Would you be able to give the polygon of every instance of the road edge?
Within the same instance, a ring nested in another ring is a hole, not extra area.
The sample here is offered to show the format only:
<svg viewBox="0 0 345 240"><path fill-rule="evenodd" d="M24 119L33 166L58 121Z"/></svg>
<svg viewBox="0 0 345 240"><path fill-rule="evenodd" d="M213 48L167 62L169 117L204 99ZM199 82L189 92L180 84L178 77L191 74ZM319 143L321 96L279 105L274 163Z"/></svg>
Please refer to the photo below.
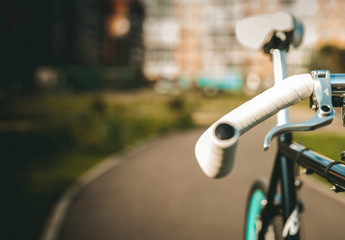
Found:
<svg viewBox="0 0 345 240"><path fill-rule="evenodd" d="M150 140L145 143L139 143L136 147L130 148L122 152L111 155L92 167L78 178L75 183L71 185L54 206L52 211L50 215L47 219L46 224L43 229L40 240L57 240L65 219L67 215L69 209L75 198L85 186L96 180L99 177L118 165L126 159L135 155L152 145L157 141L157 137L156 139Z"/></svg>

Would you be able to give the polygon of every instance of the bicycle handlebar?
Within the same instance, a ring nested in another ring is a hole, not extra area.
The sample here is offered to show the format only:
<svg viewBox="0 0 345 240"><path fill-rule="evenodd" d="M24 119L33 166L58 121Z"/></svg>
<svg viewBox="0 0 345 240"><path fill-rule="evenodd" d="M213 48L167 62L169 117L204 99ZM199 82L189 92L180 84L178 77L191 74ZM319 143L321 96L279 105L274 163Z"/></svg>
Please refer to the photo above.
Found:
<svg viewBox="0 0 345 240"><path fill-rule="evenodd" d="M236 147L240 136L253 127L285 108L293 105L306 98L310 97L313 92L313 80L310 74L302 74L289 77L245 103L225 115L209 127L202 135L197 142L195 148L195 154L199 164L204 173L209 177L214 178L219 178L224 177L232 170L234 162Z"/></svg>

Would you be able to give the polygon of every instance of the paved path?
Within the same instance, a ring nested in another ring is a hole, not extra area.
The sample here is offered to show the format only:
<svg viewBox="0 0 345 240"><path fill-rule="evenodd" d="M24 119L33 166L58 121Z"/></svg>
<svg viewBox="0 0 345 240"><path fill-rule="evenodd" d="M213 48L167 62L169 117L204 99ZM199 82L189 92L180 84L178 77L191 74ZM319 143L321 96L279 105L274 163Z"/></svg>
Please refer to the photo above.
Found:
<svg viewBox="0 0 345 240"><path fill-rule="evenodd" d="M271 126L270 122L242 136L233 172L228 177L218 180L212 180L203 175L194 157L194 144L203 131L197 130L170 135L150 142L134 153L121 156L122 162L108 171L86 186L82 190L75 199L69 210L59 235L59 240L101 240L118 239L163 240L176 239L180 240L201 239L242 239L242 233L246 196L252 181L258 176L270 173L275 150L274 146L267 152L262 151L262 146L264 135ZM330 191L325 195L306 184L303 189L303 197L307 210L304 217L307 239L329 239L336 240L344 239L345 233L344 221L345 211L345 205Z"/></svg>

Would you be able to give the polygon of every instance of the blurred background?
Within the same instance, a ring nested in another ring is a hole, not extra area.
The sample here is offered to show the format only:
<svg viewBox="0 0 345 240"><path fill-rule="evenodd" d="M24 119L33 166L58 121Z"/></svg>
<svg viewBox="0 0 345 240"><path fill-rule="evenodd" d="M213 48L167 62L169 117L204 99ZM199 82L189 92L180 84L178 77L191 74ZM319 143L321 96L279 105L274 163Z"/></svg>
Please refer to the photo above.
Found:
<svg viewBox="0 0 345 240"><path fill-rule="evenodd" d="M292 13L305 24L305 37L302 47L297 50L292 49L288 55L288 75L308 72L312 69L328 69L334 72L345 72L345 2L341 0L30 0L3 0L0 4L1 21L0 46L1 65L0 69L0 219L0 239L38 239L53 205L76 178L103 158L156 135L208 124L223 113L273 84L270 57L262 52L242 48L236 40L235 25L237 21L248 16L285 10Z"/></svg>

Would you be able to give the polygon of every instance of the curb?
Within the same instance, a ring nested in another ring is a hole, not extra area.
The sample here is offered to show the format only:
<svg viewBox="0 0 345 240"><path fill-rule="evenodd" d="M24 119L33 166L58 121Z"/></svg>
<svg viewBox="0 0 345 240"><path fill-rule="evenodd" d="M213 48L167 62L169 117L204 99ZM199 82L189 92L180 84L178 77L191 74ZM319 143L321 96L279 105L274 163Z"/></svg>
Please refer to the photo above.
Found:
<svg viewBox="0 0 345 240"><path fill-rule="evenodd" d="M149 140L144 143L139 143L136 147L128 149L110 156L101 161L86 172L73 184L71 185L61 198L55 205L52 212L48 218L46 225L43 230L40 240L57 240L62 227L70 207L77 195L80 193L82 189L102 175L111 169L115 167L126 159L133 156L146 149L157 141L157 139L152 139L154 140Z"/></svg>
<svg viewBox="0 0 345 240"><path fill-rule="evenodd" d="M77 195L81 190L84 187L112 168L116 166L124 159L116 156L111 156L97 164L79 178L76 183L73 184L56 204L48 220L40 240L57 240L60 231L68 211L73 201Z"/></svg>
<svg viewBox="0 0 345 240"><path fill-rule="evenodd" d="M142 151L153 145L158 141L159 141L160 137L149 140L137 143L133 148L129 148L121 152L113 154L101 161L83 174L70 188L65 192L61 198L55 205L52 212L48 218L46 225L43 230L40 240L57 240L68 211L76 196L80 193L81 189L85 187L89 184L94 181L99 177L125 160L132 157L136 155Z"/></svg>

